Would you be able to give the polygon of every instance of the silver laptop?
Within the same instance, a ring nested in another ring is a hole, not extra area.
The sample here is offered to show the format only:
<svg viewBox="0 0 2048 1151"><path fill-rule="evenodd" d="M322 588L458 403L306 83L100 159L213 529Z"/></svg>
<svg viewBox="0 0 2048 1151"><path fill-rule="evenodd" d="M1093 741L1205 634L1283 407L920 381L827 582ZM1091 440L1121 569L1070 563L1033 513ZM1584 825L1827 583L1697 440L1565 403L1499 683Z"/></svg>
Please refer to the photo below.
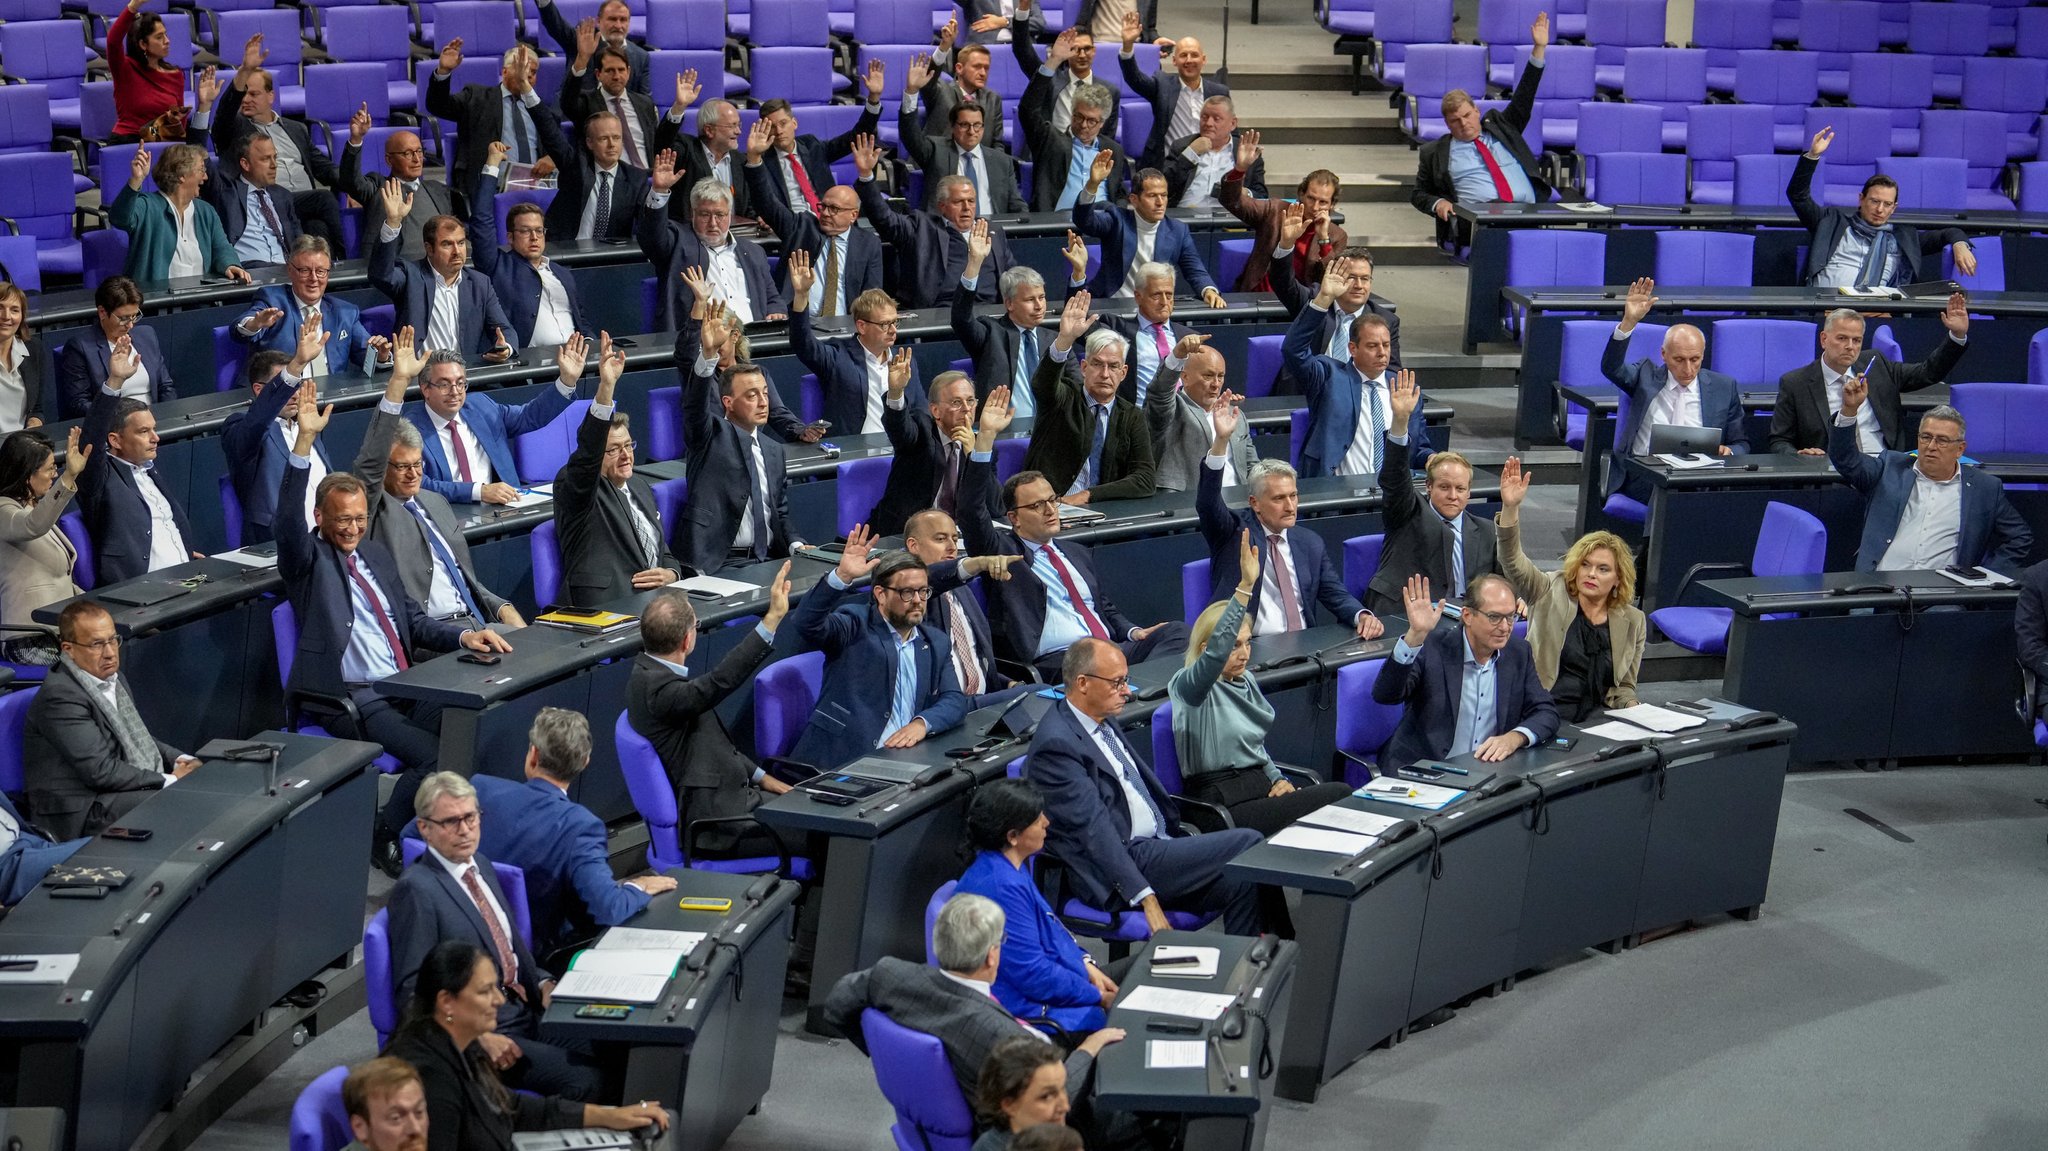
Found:
<svg viewBox="0 0 2048 1151"><path fill-rule="evenodd" d="M1658 423L1652 426L1648 455L1697 453L1716 454L1722 442L1722 431L1718 428L1675 425Z"/></svg>

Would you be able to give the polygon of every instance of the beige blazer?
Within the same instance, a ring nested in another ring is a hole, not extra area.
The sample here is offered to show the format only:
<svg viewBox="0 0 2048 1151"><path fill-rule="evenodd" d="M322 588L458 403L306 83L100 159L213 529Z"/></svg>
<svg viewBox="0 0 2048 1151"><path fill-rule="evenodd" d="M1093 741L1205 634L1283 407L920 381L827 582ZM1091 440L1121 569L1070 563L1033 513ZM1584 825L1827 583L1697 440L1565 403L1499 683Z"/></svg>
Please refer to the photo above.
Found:
<svg viewBox="0 0 2048 1151"><path fill-rule="evenodd" d="M1524 553L1519 541L1519 524L1505 525L1496 520L1498 555L1508 577L1529 607L1528 639L1532 647L1538 677L1547 690L1556 682L1565 635L1578 611L1577 602L1561 571L1547 574L1536 567ZM1608 614L1615 684L1608 692L1606 706L1615 708L1637 705L1637 685L1646 642L1646 616L1635 605L1624 605Z"/></svg>
<svg viewBox="0 0 2048 1151"><path fill-rule="evenodd" d="M55 526L77 492L65 488L60 480L33 508L11 498L0 498L0 623L11 627L41 627L31 619L35 609L82 594L71 575L77 554L68 538ZM21 639L21 633L11 631L1 638Z"/></svg>

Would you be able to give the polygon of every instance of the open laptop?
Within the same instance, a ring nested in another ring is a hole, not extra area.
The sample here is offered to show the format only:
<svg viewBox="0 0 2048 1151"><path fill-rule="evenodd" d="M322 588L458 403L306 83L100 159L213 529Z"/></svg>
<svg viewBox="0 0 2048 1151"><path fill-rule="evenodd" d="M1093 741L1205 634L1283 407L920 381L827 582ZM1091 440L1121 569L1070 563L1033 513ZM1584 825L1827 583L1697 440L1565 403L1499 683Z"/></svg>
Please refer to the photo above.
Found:
<svg viewBox="0 0 2048 1151"><path fill-rule="evenodd" d="M1720 428L1674 425L1658 423L1652 426L1648 455L1679 455L1696 453L1715 455L1722 443L1722 432Z"/></svg>

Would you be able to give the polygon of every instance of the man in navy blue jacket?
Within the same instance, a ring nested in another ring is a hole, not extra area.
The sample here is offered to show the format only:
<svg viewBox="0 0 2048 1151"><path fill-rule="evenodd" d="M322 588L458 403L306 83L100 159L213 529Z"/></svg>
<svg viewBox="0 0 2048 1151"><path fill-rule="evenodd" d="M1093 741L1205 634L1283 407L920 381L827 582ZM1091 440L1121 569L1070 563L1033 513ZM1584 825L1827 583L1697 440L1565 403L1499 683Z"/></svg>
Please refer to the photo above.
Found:
<svg viewBox="0 0 2048 1151"><path fill-rule="evenodd" d="M682 427L691 487L673 531L675 557L698 573L711 574L726 566L787 557L802 543L795 538L788 516L786 455L783 443L766 433L776 403L765 373L756 365L742 360L721 371L717 366L723 354L739 336L739 325L720 301L711 300L703 324L686 323L676 342L675 363L683 381Z"/></svg>
<svg viewBox="0 0 2048 1151"><path fill-rule="evenodd" d="M565 411L574 396L583 363L580 355L563 364L554 387L543 389L525 404L501 404L489 396L470 392L462 356L436 348L427 355L421 378L422 405L407 414L424 441L425 486L453 503L509 504L516 501L523 483L511 445L514 438L546 427Z"/></svg>
<svg viewBox="0 0 2048 1151"><path fill-rule="evenodd" d="M501 144L492 144L492 162L483 170L467 227L474 268L488 278L512 326L511 336L520 347L559 346L574 332L593 337L598 331L587 318L573 271L564 264L548 258L545 213L537 204L520 203L509 210L506 225L509 247L499 246L494 203L502 172ZM630 219L638 198L616 201L621 218Z"/></svg>
<svg viewBox="0 0 2048 1151"><path fill-rule="evenodd" d="M913 356L903 362L907 377L901 385L892 384L892 348L896 341L898 310L895 301L881 290L870 290L852 301L850 309L855 319L853 340L819 341L813 331L808 304L813 274L809 255L799 250L788 255L785 264L793 299L788 334L791 349L802 364L816 375L823 397L823 417L842 434L874 434L884 432L884 402L891 389L908 392L908 401L922 408L926 399Z"/></svg>
<svg viewBox="0 0 2048 1151"><path fill-rule="evenodd" d="M1096 275L1089 285L1091 295L1103 298L1133 296L1141 285L1135 282L1134 269L1150 261L1175 267L1183 284L1198 290L1201 298L1209 307L1224 308L1224 302L1197 250L1191 232L1183 222L1168 217L1168 183L1163 173L1148 167L1134 174L1132 194L1125 205L1096 203L1095 195L1103 180L1109 176L1117 159L1106 150L1098 153L1072 214L1076 231L1100 241L1102 257Z"/></svg>
<svg viewBox="0 0 2048 1151"><path fill-rule="evenodd" d="M484 814L482 848L486 857L523 868L534 933L534 950L543 962L561 949L588 943L602 928L622 924L646 908L652 896L675 889L675 878L651 874L622 881L614 879L608 858L605 824L596 814L570 798L569 792L590 761L591 738L588 720L580 713L549 707L540 709L530 729L523 784L481 773L471 778Z"/></svg>
<svg viewBox="0 0 2048 1151"><path fill-rule="evenodd" d="M80 498L89 536L94 543L100 585L119 582L202 557L188 518L167 484L159 483L154 471L159 445L155 416L144 401L121 396L122 385L141 362L126 336L117 345L110 364L110 379L95 395L81 440L96 447L79 479Z"/></svg>
<svg viewBox="0 0 2048 1151"><path fill-rule="evenodd" d="M1705 336L1692 324L1675 324L1665 330L1659 365L1646 358L1631 364L1624 362L1634 328L1655 306L1654 281L1646 277L1633 282L1625 302L1623 316L1602 354L1602 373L1626 394L1625 417L1607 480L1607 494L1618 491L1646 504L1650 497L1647 483L1620 465L1619 457L1646 454L1656 424L1722 429L1721 457L1749 453L1739 385L1731 376L1702 368L1705 355Z"/></svg>
<svg viewBox="0 0 2048 1151"><path fill-rule="evenodd" d="M369 373L382 361L389 365L390 341L370 334L361 322L361 310L355 303L327 292L333 259L327 240L307 234L294 243L286 262L288 284L271 284L258 288L248 308L229 331L237 342L290 355L295 349L299 333L307 313L318 312L328 337L316 376L351 370Z"/></svg>
<svg viewBox="0 0 2048 1151"><path fill-rule="evenodd" d="M1966 447L1964 418L1953 408L1943 405L1921 417L1916 455L1885 450L1873 458L1858 450L1856 415L1868 396L1867 379L1852 377L1844 381L1842 408L1830 432L1829 455L1841 478L1865 495L1868 506L1856 560L1858 571L1929 570L1954 565L1968 567L1987 566L2016 577L2028 559L2033 543L2030 527L2004 495L2001 480L1960 461Z"/></svg>
<svg viewBox="0 0 2048 1151"><path fill-rule="evenodd" d="M1393 330L1380 316L1367 312L1350 322L1346 360L1323 354L1327 339L1325 325L1332 303L1347 292L1346 261L1328 260L1318 294L1295 317L1282 344L1283 365L1300 385L1307 399L1309 422L1300 452L1300 474L1306 478L1330 475L1378 476L1385 436L1392 430ZM1421 396L1406 424L1411 467L1422 467L1433 450L1425 424Z"/></svg>
<svg viewBox="0 0 2048 1151"><path fill-rule="evenodd" d="M794 209L775 190L776 171L765 162L775 137L758 121L749 140L744 176L751 200L763 222L781 241L785 255L798 250L810 254L815 273L809 305L814 315L829 317L846 315L853 301L867 290L884 288L881 242L874 232L859 227L860 201L853 187L832 184L816 192L818 204L815 214L805 206ZM779 274L787 286L788 266L786 257Z"/></svg>
<svg viewBox="0 0 2048 1151"><path fill-rule="evenodd" d="M899 209L889 203L873 177L880 158L880 147L873 138L864 136L855 141L853 154L860 175L854 186L864 215L895 251L892 287L897 298L912 309L949 306L961 288L961 278L969 257L969 236L976 222L974 186L964 177L942 177L934 211ZM997 286L1002 274L1014 266L1002 228L990 227L990 252L973 294L982 303L998 302Z"/></svg>
<svg viewBox="0 0 2048 1151"><path fill-rule="evenodd" d="M850 534L838 566L805 596L792 615L800 639L826 654L825 676L815 711L791 753L794 759L829 771L874 750L908 748L958 725L968 709L952 662L951 641L946 632L924 620L931 590L926 564L905 551L870 559L872 536L862 524ZM872 575L869 603L855 602L854 582Z"/></svg>
<svg viewBox="0 0 2048 1151"><path fill-rule="evenodd" d="M1524 748L1546 742L1554 736L1560 723L1550 695L1540 682L1528 641L1513 636L1517 594L1503 576L1488 574L1475 579L1466 596L1462 627L1437 631L1445 601L1431 599L1428 578L1415 575L1403 589L1408 628L1374 682L1373 697L1379 704L1405 704L1403 716L1380 758L1381 769L1392 772L1422 759L1442 759L1470 753L1482 762L1498 762Z"/></svg>
<svg viewBox="0 0 2048 1151"><path fill-rule="evenodd" d="M666 289L657 291L657 324L664 330L679 327L681 318L690 315L696 296L682 277L685 269L701 269L712 291L743 324L786 320L788 301L769 270L765 250L754 241L734 236L730 230L734 212L734 191L708 176L682 189L689 199L688 228L669 217L669 199L683 178L673 150L664 150L655 157L646 197L634 215L634 237Z"/></svg>
<svg viewBox="0 0 2048 1151"><path fill-rule="evenodd" d="M395 179L386 181L380 196L386 219L371 250L368 273L371 284L396 305L396 327L413 326L425 347L451 350L497 362L508 359L512 349L508 341L511 325L486 274L468 267L469 245L464 224L453 216L434 216L422 228L427 255L416 261L399 261L398 254L402 226L410 213L413 199Z"/></svg>

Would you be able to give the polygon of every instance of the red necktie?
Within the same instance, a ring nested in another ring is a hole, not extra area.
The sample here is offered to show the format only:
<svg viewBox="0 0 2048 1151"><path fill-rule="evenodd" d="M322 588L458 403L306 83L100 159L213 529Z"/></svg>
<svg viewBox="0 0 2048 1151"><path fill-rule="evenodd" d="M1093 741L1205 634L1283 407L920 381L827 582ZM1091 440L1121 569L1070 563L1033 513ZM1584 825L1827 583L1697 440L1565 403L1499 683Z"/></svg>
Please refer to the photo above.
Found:
<svg viewBox="0 0 2048 1151"><path fill-rule="evenodd" d="M1071 571L1055 548L1048 544L1043 550L1057 573L1078 615L1093 637L1107 641L1111 638L1101 621L1087 604Z"/></svg>
<svg viewBox="0 0 2048 1151"><path fill-rule="evenodd" d="M392 622L374 588L362 574L355 555L351 553L344 557L344 563L350 577L368 601L374 616L393 654L396 666L401 672L409 669L409 659Z"/></svg>
<svg viewBox="0 0 2048 1151"><path fill-rule="evenodd" d="M1501 167L1492 153L1483 136L1474 140L1475 147L1487 170L1494 184L1498 201L1514 201L1514 193Z"/></svg>
<svg viewBox="0 0 2048 1151"><path fill-rule="evenodd" d="M459 480L466 483L473 482L472 471L467 451L463 441L459 419L450 418L448 425L449 434Z"/></svg>
<svg viewBox="0 0 2048 1151"><path fill-rule="evenodd" d="M489 930L499 963L501 983L523 999L524 991L518 979L518 960L503 926L492 908L481 883L476 865L472 863L463 871L463 884L479 911Z"/></svg>
<svg viewBox="0 0 2048 1151"><path fill-rule="evenodd" d="M786 158L791 168L793 177L797 187L814 217L819 213L819 202L804 166L796 153L792 152Z"/></svg>

